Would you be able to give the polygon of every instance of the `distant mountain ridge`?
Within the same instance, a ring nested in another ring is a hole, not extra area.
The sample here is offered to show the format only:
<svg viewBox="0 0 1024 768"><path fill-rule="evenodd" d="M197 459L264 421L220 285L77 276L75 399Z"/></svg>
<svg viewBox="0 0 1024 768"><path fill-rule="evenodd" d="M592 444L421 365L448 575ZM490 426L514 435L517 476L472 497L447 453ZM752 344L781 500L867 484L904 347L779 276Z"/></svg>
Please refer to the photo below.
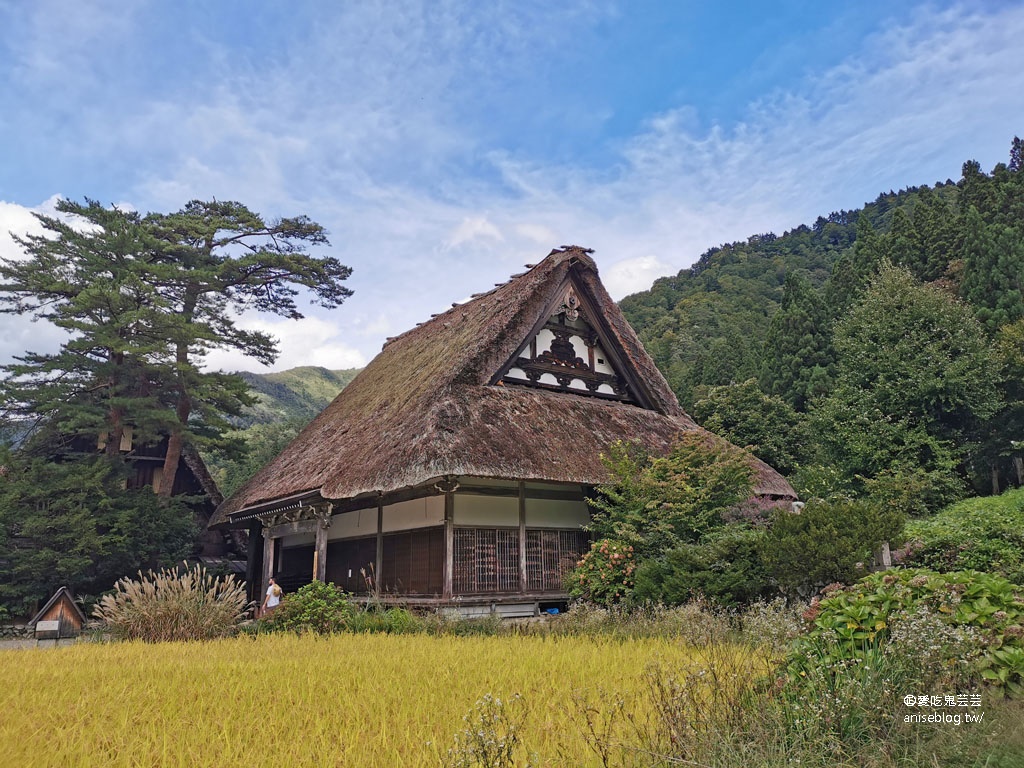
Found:
<svg viewBox="0 0 1024 768"><path fill-rule="evenodd" d="M308 422L322 411L355 376L361 369L349 369L331 370L316 366L302 366L278 372L266 373L238 372L259 402L247 409L245 415L236 421L238 427L244 428L257 424L265 424L292 421Z"/></svg>

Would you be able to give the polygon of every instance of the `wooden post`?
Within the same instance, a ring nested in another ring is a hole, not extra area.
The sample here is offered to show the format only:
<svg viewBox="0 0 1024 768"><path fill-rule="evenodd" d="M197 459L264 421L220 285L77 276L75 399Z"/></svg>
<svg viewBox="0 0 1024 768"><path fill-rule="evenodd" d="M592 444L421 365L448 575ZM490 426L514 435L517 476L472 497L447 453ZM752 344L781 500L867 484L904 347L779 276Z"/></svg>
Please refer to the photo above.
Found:
<svg viewBox="0 0 1024 768"><path fill-rule="evenodd" d="M376 542L373 591L376 592L382 583L383 573L383 494L378 495L377 519Z"/></svg>
<svg viewBox="0 0 1024 768"><path fill-rule="evenodd" d="M525 482L521 480L518 485L519 497L519 526L518 535L519 557L519 576L520 592L525 594L527 590L527 559L526 512L526 505Z"/></svg>
<svg viewBox="0 0 1024 768"><path fill-rule="evenodd" d="M314 571L313 576L314 580L324 582L326 577L328 535L330 524L330 513L328 510L326 520L322 519L318 520L315 536L314 565Z"/></svg>
<svg viewBox="0 0 1024 768"><path fill-rule="evenodd" d="M263 550L263 540L260 524L256 521L252 521L249 526L246 559L246 573L247 595L249 601L258 600L258 582L261 572L261 557Z"/></svg>
<svg viewBox="0 0 1024 768"><path fill-rule="evenodd" d="M445 547L445 556L443 574L443 586L442 599L449 602L453 596L453 573L454 551L454 494L450 491L445 492L444 525Z"/></svg>
<svg viewBox="0 0 1024 768"><path fill-rule="evenodd" d="M874 564L876 570L884 570L892 567L890 542L886 541L881 543L874 553Z"/></svg>
<svg viewBox="0 0 1024 768"><path fill-rule="evenodd" d="M264 544L263 567L263 577L258 595L259 600L262 601L262 597L265 593L269 585L269 579L274 576L275 556L275 540L270 534L268 529L265 526L263 530Z"/></svg>

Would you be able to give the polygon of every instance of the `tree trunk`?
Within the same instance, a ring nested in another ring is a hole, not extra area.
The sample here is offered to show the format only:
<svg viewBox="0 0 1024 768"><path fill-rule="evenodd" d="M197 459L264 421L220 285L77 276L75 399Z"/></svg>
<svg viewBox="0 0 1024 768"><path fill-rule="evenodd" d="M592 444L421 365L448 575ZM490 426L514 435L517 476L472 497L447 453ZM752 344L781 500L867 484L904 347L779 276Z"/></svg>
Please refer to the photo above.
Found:
<svg viewBox="0 0 1024 768"><path fill-rule="evenodd" d="M158 495L168 499L172 494L174 483L184 444L185 434L185 429L191 410L191 401L184 381L180 381L176 412L177 420L168 438L168 442Z"/></svg>
<svg viewBox="0 0 1024 768"><path fill-rule="evenodd" d="M124 420L124 409L119 407L111 407L108 413L108 424L109 428L104 449L108 457L117 457L120 452L120 446L125 427ZM115 366L123 366L124 354L111 352L109 358ZM110 394L116 396L118 392L118 377L112 375L110 379Z"/></svg>
<svg viewBox="0 0 1024 768"><path fill-rule="evenodd" d="M1000 492L1000 475L997 463L993 462L991 466L992 495L998 495Z"/></svg>
<svg viewBox="0 0 1024 768"><path fill-rule="evenodd" d="M169 435L166 455L158 495L168 499L172 494L175 478L183 449L188 420L191 412L191 402L186 374L188 363L189 347L188 340L179 338L176 344L176 353L178 396L176 407L176 421ZM193 317L198 300L197 288L190 286L186 291L181 312L187 329Z"/></svg>
<svg viewBox="0 0 1024 768"><path fill-rule="evenodd" d="M176 475L184 445L186 427L191 411L191 402L184 373L184 367L187 363L188 352L186 347L179 344L176 355L178 366L178 397L176 407L176 420L169 435L158 495L164 498L169 498L172 494Z"/></svg>

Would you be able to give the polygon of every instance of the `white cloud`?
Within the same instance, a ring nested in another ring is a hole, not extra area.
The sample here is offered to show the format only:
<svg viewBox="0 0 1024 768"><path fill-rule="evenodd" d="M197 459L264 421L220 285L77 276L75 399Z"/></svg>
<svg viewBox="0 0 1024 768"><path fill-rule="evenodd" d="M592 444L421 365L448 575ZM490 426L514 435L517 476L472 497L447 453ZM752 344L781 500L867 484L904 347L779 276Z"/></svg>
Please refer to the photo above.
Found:
<svg viewBox="0 0 1024 768"><path fill-rule="evenodd" d="M280 354L274 365L268 367L259 365L253 359L233 350L216 350L207 356L204 367L213 370L235 371L240 370L257 370L261 372L285 370L299 366L317 366L333 370L363 367L368 361L361 352L350 345L342 338L337 324L315 317L307 317L300 320L274 319L248 316L239 321L239 326L249 330L258 330L269 334L277 340Z"/></svg>
<svg viewBox="0 0 1024 768"><path fill-rule="evenodd" d="M936 10L922 5L909 25L884 25L858 52L827 71L815 72L750 104L739 123L704 126L710 118L684 102L651 116L602 168L559 163L532 156L510 138L481 131L488 116L479 101L501 99L513 77L529 83L545 53L570 40L575 25L606 17L609 9L584 3L564 10L544 4L467 11L457 5L398 2L387 4L346 4L321 19L312 34L263 61L220 57L208 76L186 94L162 93L111 119L88 122L83 140L90 148L142 159L133 186L111 197L138 201L139 209L175 210L191 198L238 199L271 216L307 213L330 230L333 254L356 270L348 284L356 295L331 313L314 308L302 323L266 322L283 341L280 367L331 357L330 368L370 358L386 336L402 332L460 298L488 288L565 243L592 247L603 277L615 297L648 287L654 278L690 266L706 248L770 230L778 233L836 209L857 207L883 190L958 176L960 163L974 154L986 168L1005 158L1011 136L1020 130L1019 94L1024 90L1024 6ZM48 69L26 53L22 59L40 83ZM62 55L56 41L46 36L37 56ZM83 49L74 48L63 65L89 66ZM227 368L255 368L244 358L217 363Z"/></svg>
<svg viewBox="0 0 1024 768"><path fill-rule="evenodd" d="M33 214L42 213L53 214L54 206L59 196L56 195L35 208L28 208L17 204L0 201L0 258L15 259L21 259L25 257L24 250L12 239L12 234L21 237L28 235L40 235L45 231Z"/></svg>
<svg viewBox="0 0 1024 768"><path fill-rule="evenodd" d="M498 228L485 217L481 216L464 218L447 239L443 245L448 249L453 249L466 244L473 244L480 241L490 240L499 241L505 240Z"/></svg>
<svg viewBox="0 0 1024 768"><path fill-rule="evenodd" d="M656 278L666 275L671 269L670 265L659 260L656 256L649 255L627 259L612 263L609 267L602 271L602 280L612 297L618 299L630 294L650 288Z"/></svg>

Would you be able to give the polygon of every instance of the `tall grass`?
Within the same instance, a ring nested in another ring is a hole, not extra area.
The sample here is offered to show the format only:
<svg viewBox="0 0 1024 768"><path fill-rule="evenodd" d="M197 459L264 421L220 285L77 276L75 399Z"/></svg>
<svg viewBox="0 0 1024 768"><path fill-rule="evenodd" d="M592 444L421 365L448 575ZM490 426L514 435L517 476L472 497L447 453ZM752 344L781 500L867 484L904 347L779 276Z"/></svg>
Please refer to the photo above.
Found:
<svg viewBox="0 0 1024 768"><path fill-rule="evenodd" d="M439 766L445 759L462 719L486 693L504 697L520 694L528 713L520 733L525 747L540 756L539 765L601 765L573 720L570 703L574 692L613 689L643 711L644 670L652 661L678 667L692 656L688 646L673 640L554 637L435 637L424 635L343 635L324 637L285 634L241 637L206 643L144 643L86 644L45 651L8 651L0 664L0 764L44 766L264 766Z"/></svg>
<svg viewBox="0 0 1024 768"><path fill-rule="evenodd" d="M213 577L202 566L140 572L137 580L126 577L119 580L112 592L103 596L93 612L93 617L105 623L114 636L121 639L138 639L154 642L181 640L204 640L228 636L235 631L249 606L244 584L229 577Z"/></svg>

